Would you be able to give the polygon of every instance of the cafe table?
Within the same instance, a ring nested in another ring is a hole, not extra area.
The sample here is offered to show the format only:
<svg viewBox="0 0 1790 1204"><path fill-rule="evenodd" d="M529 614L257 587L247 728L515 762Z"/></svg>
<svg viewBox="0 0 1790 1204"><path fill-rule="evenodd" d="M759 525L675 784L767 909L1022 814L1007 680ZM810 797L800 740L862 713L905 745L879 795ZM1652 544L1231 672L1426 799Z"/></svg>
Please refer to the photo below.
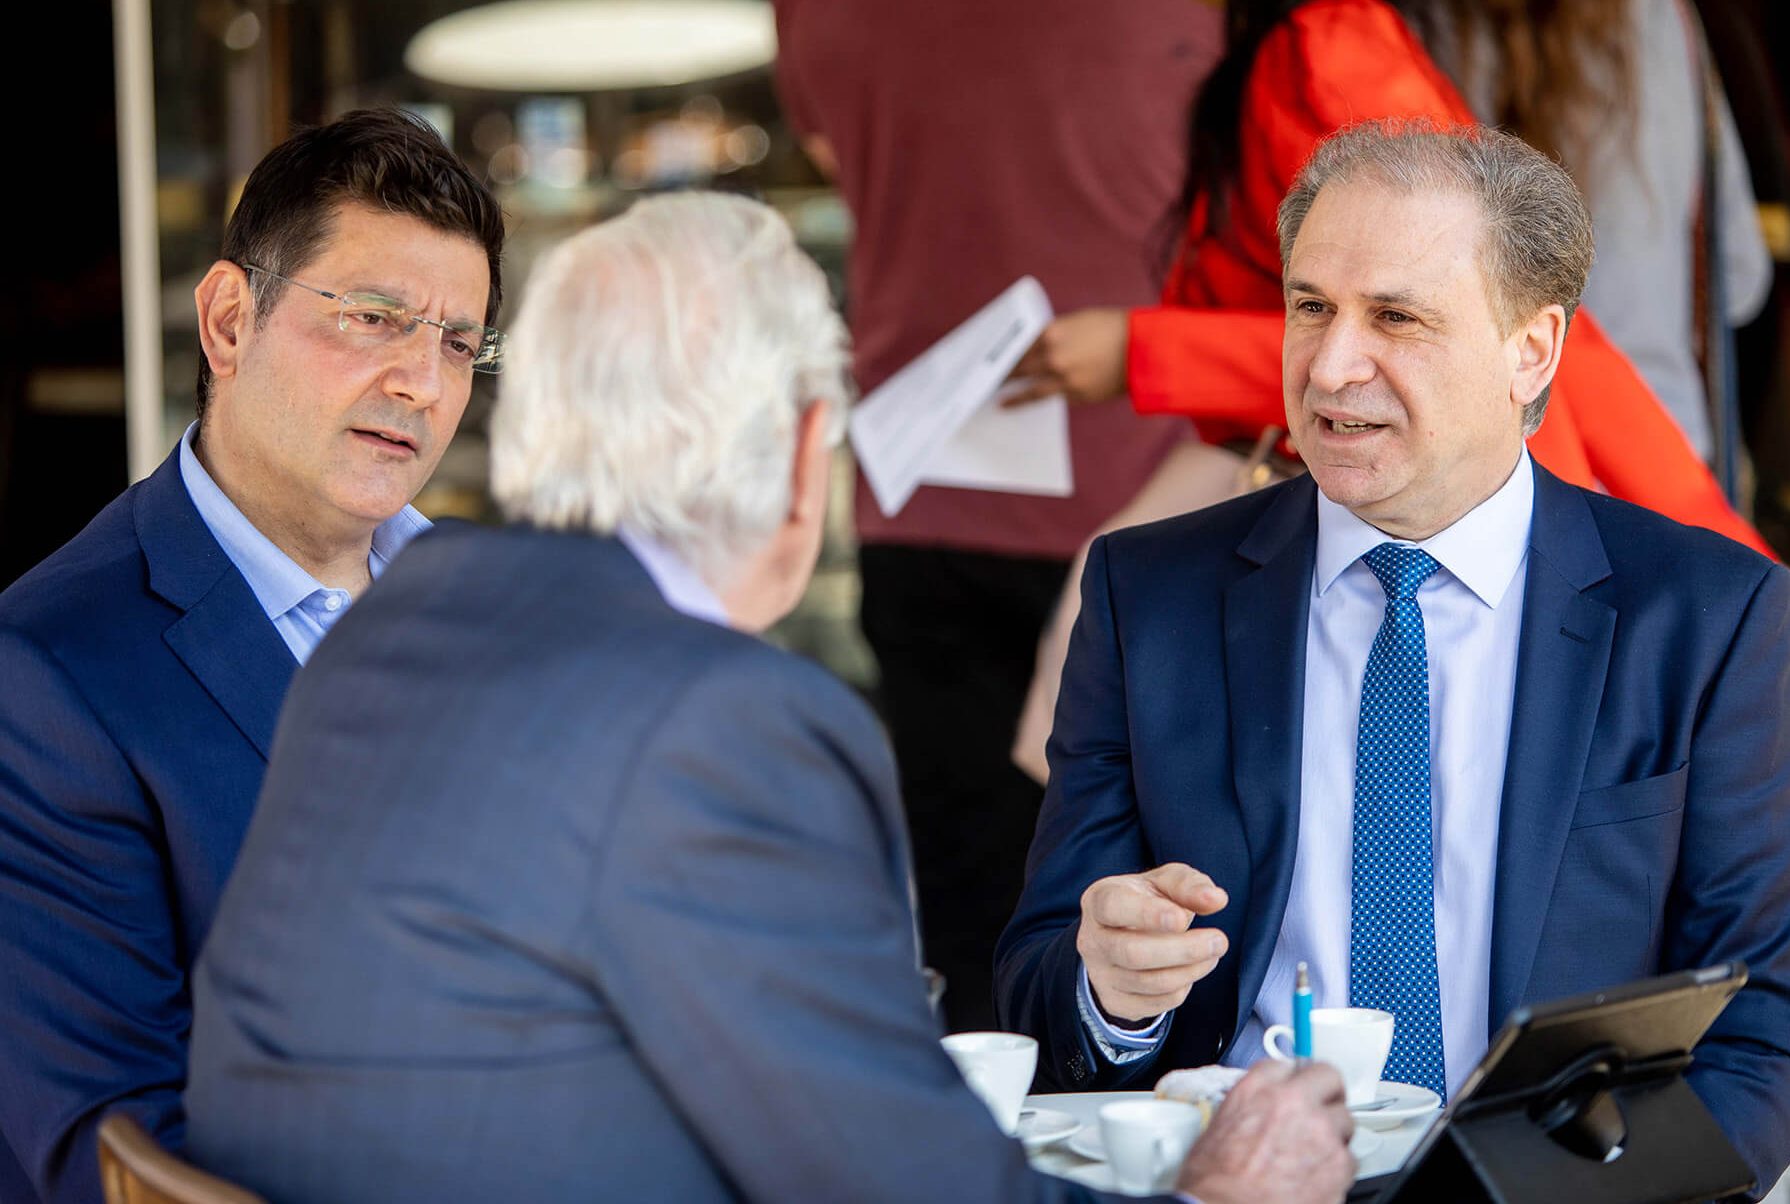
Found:
<svg viewBox="0 0 1790 1204"><path fill-rule="evenodd" d="M1021 1139L1040 1127L1035 1121L1051 1112L1066 1114L1083 1127L1041 1146L1028 1141L1028 1157L1035 1168L1103 1191L1117 1190L1106 1164L1077 1152L1076 1146L1087 1148L1088 1137L1098 1134L1098 1111L1103 1104L1124 1100L1153 1098L1148 1091L1045 1094L1027 1096L1021 1118ZM1358 1120L1356 1139L1351 1143L1358 1160L1358 1178L1368 1178L1398 1169L1440 1112L1434 1111L1384 1130L1369 1129Z"/></svg>

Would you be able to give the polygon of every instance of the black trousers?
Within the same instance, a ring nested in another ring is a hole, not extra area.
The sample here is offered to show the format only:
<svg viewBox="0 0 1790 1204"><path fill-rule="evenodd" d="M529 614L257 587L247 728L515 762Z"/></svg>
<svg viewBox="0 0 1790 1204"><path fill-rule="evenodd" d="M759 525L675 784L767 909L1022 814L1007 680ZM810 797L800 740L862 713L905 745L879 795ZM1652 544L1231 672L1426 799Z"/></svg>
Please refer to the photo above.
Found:
<svg viewBox="0 0 1790 1204"><path fill-rule="evenodd" d="M881 667L881 699L902 779L902 795L912 840L922 937L927 963L945 975L944 1019L951 1032L995 1027L992 967L994 944L1016 907L1043 791L1009 760L1010 747L1034 666L1037 641L1054 608L1067 573L1068 562L893 545L868 545L860 549L863 631Z"/></svg>

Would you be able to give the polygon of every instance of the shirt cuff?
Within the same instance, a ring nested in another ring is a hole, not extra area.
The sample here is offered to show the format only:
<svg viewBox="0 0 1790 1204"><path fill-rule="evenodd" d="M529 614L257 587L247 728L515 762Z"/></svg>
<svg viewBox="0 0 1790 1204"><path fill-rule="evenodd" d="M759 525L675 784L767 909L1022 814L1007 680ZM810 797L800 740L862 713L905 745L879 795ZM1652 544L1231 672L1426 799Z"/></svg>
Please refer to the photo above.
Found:
<svg viewBox="0 0 1790 1204"><path fill-rule="evenodd" d="M1149 1057L1157 1052L1165 1038L1172 1011L1160 1015L1148 1026L1140 1030L1125 1030L1115 1027L1102 1016L1094 1001L1085 965L1078 966L1078 1006L1083 1023L1101 1055L1114 1065L1123 1065Z"/></svg>

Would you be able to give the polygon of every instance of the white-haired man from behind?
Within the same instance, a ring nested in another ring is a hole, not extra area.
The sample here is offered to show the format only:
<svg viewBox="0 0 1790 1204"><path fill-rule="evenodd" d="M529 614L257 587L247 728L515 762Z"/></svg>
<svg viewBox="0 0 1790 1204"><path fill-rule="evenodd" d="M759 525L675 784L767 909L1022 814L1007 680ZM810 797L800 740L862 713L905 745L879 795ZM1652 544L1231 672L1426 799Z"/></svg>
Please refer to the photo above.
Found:
<svg viewBox="0 0 1790 1204"><path fill-rule="evenodd" d="M650 200L554 250L529 284L492 430L494 490L512 523L500 529L445 529L419 541L327 639L290 694L259 811L197 974L188 1139L193 1159L274 1199L344 1203L403 1200L1078 1200L1091 1192L1032 1172L943 1054L917 962L895 770L875 719L852 693L819 668L750 636L795 604L817 551L829 456L846 400L845 337L820 276L770 209L741 199L699 194ZM1349 1179L1348 1118L1334 1072L1278 1067L1246 1079L1190 1159L1181 1183L1208 1201L1338 1198Z"/></svg>
<svg viewBox="0 0 1790 1204"><path fill-rule="evenodd" d="M692 193L659 199L577 236L546 261L530 284L531 322L515 334L513 360L525 366L510 375L492 423L492 491L508 517L544 528L615 532L658 579L667 567L695 573L720 601L731 626L760 631L792 609L809 579L820 542L831 448L841 437L849 398L847 338L818 269L796 248L784 222L764 206L716 193Z"/></svg>

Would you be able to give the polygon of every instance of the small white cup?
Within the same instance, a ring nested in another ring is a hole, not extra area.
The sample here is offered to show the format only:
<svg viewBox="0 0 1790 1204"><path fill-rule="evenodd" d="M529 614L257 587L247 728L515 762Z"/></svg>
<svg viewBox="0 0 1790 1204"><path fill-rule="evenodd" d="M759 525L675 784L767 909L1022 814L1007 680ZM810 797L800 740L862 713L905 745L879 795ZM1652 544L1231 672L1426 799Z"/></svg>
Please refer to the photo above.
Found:
<svg viewBox="0 0 1790 1204"><path fill-rule="evenodd" d="M1097 1114L1106 1158L1119 1189L1130 1192L1153 1192L1167 1190L1201 1128L1201 1114L1193 1105L1181 1101L1152 1099L1119 1101L1102 1106Z"/></svg>
<svg viewBox="0 0 1790 1204"><path fill-rule="evenodd" d="M1001 1131L1010 1137L1016 1132L1023 1103L1033 1079L1038 1051L1037 1042L1029 1036L998 1032L970 1032L948 1035L940 1041L966 1082L988 1107Z"/></svg>
<svg viewBox="0 0 1790 1204"><path fill-rule="evenodd" d="M1312 1031L1312 1056L1336 1067L1344 1079L1348 1104L1352 1106L1373 1102L1389 1053L1394 1031L1394 1015L1375 1008L1315 1008L1311 1013ZM1293 1060L1293 1031L1288 1025L1273 1025L1263 1034L1263 1046L1268 1056L1280 1060ZM1283 1037L1288 1048L1282 1048L1277 1041Z"/></svg>

